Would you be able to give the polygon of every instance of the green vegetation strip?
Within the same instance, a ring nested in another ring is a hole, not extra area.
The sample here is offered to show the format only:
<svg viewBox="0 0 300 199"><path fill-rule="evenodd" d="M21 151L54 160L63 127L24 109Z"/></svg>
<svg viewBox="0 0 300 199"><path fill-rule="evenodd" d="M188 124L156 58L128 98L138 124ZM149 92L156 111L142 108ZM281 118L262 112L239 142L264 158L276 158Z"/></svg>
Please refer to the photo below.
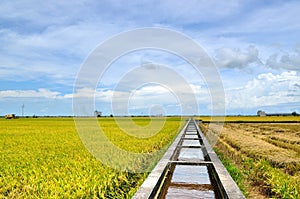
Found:
<svg viewBox="0 0 300 199"><path fill-rule="evenodd" d="M246 191L244 186L245 180L242 172L233 164L231 162L227 157L216 148L214 148L214 150L225 167L231 176L238 186L245 196L249 195L248 194L247 191Z"/></svg>
<svg viewBox="0 0 300 199"><path fill-rule="evenodd" d="M0 198L131 198L149 173L142 173L138 174L116 171L102 164L97 160L86 150L78 136L72 118L18 118L20 119L10 120L0 119L0 124L1 128L0 135ZM127 134L119 129L117 125L112 118L100 118L99 122L104 130L116 145L127 150L142 152L149 152L157 150L163 146L168 145L176 136L181 126L181 118L168 118L165 124L159 133L152 137L144 140L133 138L129 138ZM144 126L149 123L149 118L134 118L135 122L139 125Z"/></svg>

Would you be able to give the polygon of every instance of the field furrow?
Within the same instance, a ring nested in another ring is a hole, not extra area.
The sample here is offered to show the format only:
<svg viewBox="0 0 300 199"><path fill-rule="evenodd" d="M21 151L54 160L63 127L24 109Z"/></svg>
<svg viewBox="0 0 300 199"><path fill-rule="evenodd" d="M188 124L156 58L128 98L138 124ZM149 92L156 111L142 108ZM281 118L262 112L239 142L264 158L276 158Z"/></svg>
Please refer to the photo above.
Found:
<svg viewBox="0 0 300 199"><path fill-rule="evenodd" d="M238 168L240 175L237 179L241 188L245 191L247 198L267 198L271 197L286 198L300 198L300 185L299 181L300 177L300 146L299 142L300 136L299 131L300 127L300 123L283 123L225 123L222 130L215 148L224 161L229 161L231 165L227 168L231 171L234 166ZM201 128L209 138L211 134L215 134L219 128L218 123L209 125L205 123L200 125Z"/></svg>

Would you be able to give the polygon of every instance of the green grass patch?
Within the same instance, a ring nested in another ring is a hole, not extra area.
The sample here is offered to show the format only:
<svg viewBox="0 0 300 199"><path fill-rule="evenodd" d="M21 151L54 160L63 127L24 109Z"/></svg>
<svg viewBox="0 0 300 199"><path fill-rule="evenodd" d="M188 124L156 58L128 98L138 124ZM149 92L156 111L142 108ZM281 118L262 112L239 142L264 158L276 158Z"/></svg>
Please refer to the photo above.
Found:
<svg viewBox="0 0 300 199"><path fill-rule="evenodd" d="M246 190L244 185L245 181L243 173L224 155L221 151L216 148L214 148L214 150L225 167L233 179L237 184L240 189L245 196L249 195L248 194L248 192Z"/></svg>

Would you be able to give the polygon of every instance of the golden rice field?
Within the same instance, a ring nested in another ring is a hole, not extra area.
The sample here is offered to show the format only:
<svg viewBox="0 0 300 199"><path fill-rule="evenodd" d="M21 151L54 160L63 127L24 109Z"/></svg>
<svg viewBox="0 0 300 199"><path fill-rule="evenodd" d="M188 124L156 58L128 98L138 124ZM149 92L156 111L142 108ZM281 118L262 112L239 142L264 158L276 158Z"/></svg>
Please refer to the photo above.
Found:
<svg viewBox="0 0 300 199"><path fill-rule="evenodd" d="M0 118L0 198L131 198L146 177L149 173L133 173L117 171L103 164L90 154L82 143L76 131L73 118L21 118L13 120L7 120ZM223 129L215 148L225 165L244 192L247 198L300 198L300 123L264 123L268 122L275 122L300 121L300 117L261 117L226 117ZM119 128L113 118L100 118L98 121L106 136L117 146L125 150L140 153L151 153L169 145L185 122L178 117L168 118L160 132L149 138L139 138L129 135ZM134 118L134 123L140 127L147 127L151 122L156 123L161 122L159 118L154 119L146 118ZM140 132L128 122L130 118L121 118L119 122L136 133L141 134L146 132ZM210 124L212 128L208 131L208 122L200 125L204 133L214 133L214 124ZM211 117L200 117L204 121L210 121ZM229 123L240 121L252 122L254 123ZM213 119L218 122L218 117Z"/></svg>
<svg viewBox="0 0 300 199"><path fill-rule="evenodd" d="M233 122L300 122L300 116L225 116L227 117L219 116L212 116L214 117L208 116L202 116L197 118L197 119L201 119L204 122L216 121Z"/></svg>
<svg viewBox="0 0 300 199"><path fill-rule="evenodd" d="M300 198L300 123L259 123L254 123L225 123L222 130L217 143L214 148L230 173L248 198ZM208 135L216 133L217 123L210 125L210 130L207 123L202 123L200 126L203 132ZM271 118L271 121L281 119L279 118ZM294 119L299 119L299 117L294 117Z"/></svg>
<svg viewBox="0 0 300 199"><path fill-rule="evenodd" d="M0 119L0 198L131 198L148 174L149 173L136 173L121 172L104 165L90 154L83 145L75 129L73 118L20 118L12 120ZM179 130L182 126L181 118L168 118L161 131L155 135L149 138L136 138L129 136L121 130L115 122L113 118L103 118L99 119L99 123L104 132L108 132L107 135L115 145L124 149L139 152L151 152L159 149L169 144L176 136ZM149 118L135 118L134 121L137 125L144 126L149 125ZM121 121L125 124L128 118ZM151 122L157 122L159 118Z"/></svg>

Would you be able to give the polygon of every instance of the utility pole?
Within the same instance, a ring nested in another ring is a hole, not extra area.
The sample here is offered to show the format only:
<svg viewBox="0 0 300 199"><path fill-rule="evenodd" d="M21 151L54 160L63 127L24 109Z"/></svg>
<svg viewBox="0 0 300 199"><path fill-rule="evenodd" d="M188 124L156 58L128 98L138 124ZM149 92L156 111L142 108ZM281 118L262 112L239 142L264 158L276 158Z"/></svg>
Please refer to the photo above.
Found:
<svg viewBox="0 0 300 199"><path fill-rule="evenodd" d="M22 117L24 117L24 107L25 107L23 102L22 107Z"/></svg>

